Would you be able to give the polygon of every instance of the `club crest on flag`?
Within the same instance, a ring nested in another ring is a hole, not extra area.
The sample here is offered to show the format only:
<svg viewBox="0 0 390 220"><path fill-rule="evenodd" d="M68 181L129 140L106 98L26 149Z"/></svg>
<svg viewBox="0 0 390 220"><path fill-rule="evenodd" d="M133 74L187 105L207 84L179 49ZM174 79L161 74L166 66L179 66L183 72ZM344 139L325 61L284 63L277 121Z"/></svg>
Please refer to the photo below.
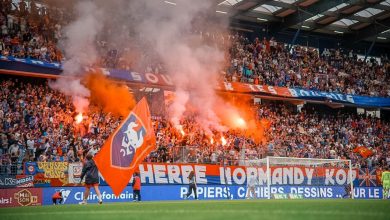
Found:
<svg viewBox="0 0 390 220"><path fill-rule="evenodd" d="M156 140L154 130L152 125L150 112L146 98L142 98L124 120L108 138L97 154L93 158L101 174L112 189L115 195L118 197L128 184L131 178L131 177L138 167L138 164L144 160L156 146Z"/></svg>
<svg viewBox="0 0 390 220"><path fill-rule="evenodd" d="M135 154L138 148L142 146L144 142L144 137L146 133L146 130L144 125L137 115L132 112L128 117L126 121L122 124L121 128L117 130L113 137L111 145L111 166L122 168L128 168L132 162Z"/></svg>

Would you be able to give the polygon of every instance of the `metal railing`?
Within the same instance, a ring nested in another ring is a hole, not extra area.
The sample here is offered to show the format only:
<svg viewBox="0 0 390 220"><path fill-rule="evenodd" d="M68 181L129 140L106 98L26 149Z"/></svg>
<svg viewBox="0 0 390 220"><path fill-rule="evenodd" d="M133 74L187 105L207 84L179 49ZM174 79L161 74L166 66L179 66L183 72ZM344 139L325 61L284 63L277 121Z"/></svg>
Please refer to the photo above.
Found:
<svg viewBox="0 0 390 220"><path fill-rule="evenodd" d="M244 154L235 150L230 149L220 150L205 150L200 147L196 146L175 146L173 147L161 148L155 151L150 154L151 162L174 163L194 163L207 164L230 165L243 165L248 160L253 160L265 158L267 156L265 153L261 154L260 153Z"/></svg>
<svg viewBox="0 0 390 220"><path fill-rule="evenodd" d="M14 164L0 165L0 175L16 175L23 174L23 164L21 163L17 163L19 164Z"/></svg>

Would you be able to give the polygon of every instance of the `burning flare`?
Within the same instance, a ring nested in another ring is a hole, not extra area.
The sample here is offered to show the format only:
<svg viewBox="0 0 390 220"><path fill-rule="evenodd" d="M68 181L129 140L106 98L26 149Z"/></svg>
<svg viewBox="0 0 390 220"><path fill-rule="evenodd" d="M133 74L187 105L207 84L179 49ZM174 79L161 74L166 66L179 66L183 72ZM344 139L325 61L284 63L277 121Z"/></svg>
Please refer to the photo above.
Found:
<svg viewBox="0 0 390 220"><path fill-rule="evenodd" d="M214 144L214 141L213 137L211 137L210 142L212 144Z"/></svg>
<svg viewBox="0 0 390 220"><path fill-rule="evenodd" d="M221 142L222 146L225 146L227 143L226 139L222 136L221 138Z"/></svg>
<svg viewBox="0 0 390 220"><path fill-rule="evenodd" d="M80 124L82 122L83 118L83 116L81 112L75 117L76 123L76 124Z"/></svg>
<svg viewBox="0 0 390 220"><path fill-rule="evenodd" d="M246 123L244 119L240 117L240 118L237 119L236 122L239 128L245 128L246 127Z"/></svg>
<svg viewBox="0 0 390 220"><path fill-rule="evenodd" d="M177 131L178 129L182 136L186 135L185 134L185 133L183 129L183 126L182 125L178 125L177 127Z"/></svg>

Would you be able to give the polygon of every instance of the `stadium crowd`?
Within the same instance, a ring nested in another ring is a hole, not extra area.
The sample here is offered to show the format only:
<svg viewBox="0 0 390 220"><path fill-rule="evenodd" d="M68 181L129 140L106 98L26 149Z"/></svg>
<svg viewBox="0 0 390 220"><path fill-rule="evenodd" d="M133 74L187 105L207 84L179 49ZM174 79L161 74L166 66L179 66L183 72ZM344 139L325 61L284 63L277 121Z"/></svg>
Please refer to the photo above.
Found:
<svg viewBox="0 0 390 220"><path fill-rule="evenodd" d="M264 158L268 155L287 157L310 158L351 159L354 166L363 168L386 167L390 166L390 155L388 150L390 146L390 124L377 118L360 116L356 114L346 113L339 111L322 112L309 108L303 108L301 112L297 112L293 107L282 103L270 103L257 106L257 117L258 121L265 119L271 123L264 133L264 140L256 141L253 136L244 136L240 131L229 131L222 134L226 139L227 144L223 146L218 133L214 137L213 144L210 137L204 134L194 120L183 120L184 136L180 135L170 123L162 121L157 130L158 144L158 150L151 156L151 160L157 162L189 162L237 165L244 161ZM353 150L359 146L363 146L373 151L373 156L365 158Z"/></svg>
<svg viewBox="0 0 390 220"><path fill-rule="evenodd" d="M261 40L257 38L253 41L239 34L225 34L194 31L206 43L215 45L223 49L229 48L229 62L223 71L225 80L277 86L305 88L320 91L337 92L349 94L376 96L390 96L389 74L390 64L387 56L382 56L380 62L375 59L370 59L366 62L358 58L354 51L344 51L340 49L324 49L321 53L315 48L311 48L295 45L291 47L286 44L277 41L273 38ZM63 11L57 8L47 7L41 4L37 4L34 0L28 2L21 0L17 5L10 0L0 0L0 54L4 56L13 56L19 58L28 58L41 60L49 62L60 62L64 59L61 50L55 46L63 36L62 29L72 17L72 10ZM97 39L96 45L101 56L98 64L105 67L157 73L167 73L156 54L148 54L147 45L129 45L125 47L109 44L103 39ZM132 37L127 32L127 36L121 36L132 42Z"/></svg>
<svg viewBox="0 0 390 220"><path fill-rule="evenodd" d="M358 59L357 55L353 50L344 52L340 49L324 49L321 54L316 48L303 47L298 45L290 47L286 44L278 42L273 38L260 40L257 38L252 42L240 35L236 35L231 38L233 42L230 50L231 62L226 72L226 79L230 81L237 81L285 87L297 87L320 91L335 92L350 94L376 96L390 96L389 74L390 66L389 60L386 56L382 56L380 64L376 59L368 59L366 63L362 59Z"/></svg>
<svg viewBox="0 0 390 220"><path fill-rule="evenodd" d="M17 80L1 80L1 86L0 101L1 105L0 114L0 127L1 145L0 149L1 161L3 171L10 172L11 167L6 165L19 164L26 161L70 161L68 162L80 161L88 152L92 151L96 152L103 142L113 131L119 125L120 119L103 113L92 106L90 114L78 125L74 119L75 115L74 108L68 98L56 91L49 89L48 84L32 84L31 83Z"/></svg>
<svg viewBox="0 0 390 220"><path fill-rule="evenodd" d="M49 8L37 3L33 0L28 2L22 0L17 3L15 3L10 0L0 0L0 54L4 56L12 56L18 58L26 58L39 60L49 62L60 62L63 58L61 50L56 45L61 37L61 27L67 24L64 22L67 21L66 16L70 14L63 13L63 11L55 8Z"/></svg>
<svg viewBox="0 0 390 220"><path fill-rule="evenodd" d="M256 106L256 118L271 121L270 126L264 134L264 141L258 142L251 137L245 136L238 131L216 132L212 135L206 135L191 117L182 121L184 136L164 118L153 119L157 140L157 149L145 160L156 162L181 162L227 164L238 164L243 160L263 158L268 155L313 158L350 158L356 167L388 167L390 163L390 124L380 119L335 111L324 113L305 107L299 112L285 104L273 103ZM104 141L120 123L121 119L105 113L96 106L92 106L79 125L75 120L76 113L68 97L49 88L46 82L42 83L10 78L1 81L0 100L0 173L16 172L12 167L26 161L80 161L89 152L97 153ZM343 52L339 49L326 49L320 53L317 49L295 45L291 47L272 38L252 41L238 34L225 35L196 32L205 42L223 48L229 45L229 61L224 71L224 80L231 81L278 86L297 87L323 91L375 96L390 96L390 64L387 57L381 57L381 62L371 58L366 62L358 58L354 51ZM62 29L72 17L71 11L65 13L60 9L44 7L33 0L28 2L21 0L16 4L9 0L0 0L0 55L34 59L50 62L60 62L64 59L61 50L56 46L62 36ZM102 55L101 66L131 70L135 64L134 54L142 53L142 48L115 49L115 45L107 45L101 38L97 44ZM165 73L164 68L155 55L148 54L142 64L145 72ZM358 146L364 146L373 151L373 155L366 159L352 150ZM221 143L221 137L226 138L226 144Z"/></svg>
<svg viewBox="0 0 390 220"><path fill-rule="evenodd" d="M352 160L354 166L371 168L380 167L388 167L390 163L390 124L384 120L352 114L346 114L340 111L332 111L324 113L305 107L300 112L285 103L271 103L256 106L256 117L258 121L265 119L270 122L264 133L264 141L256 141L252 136L245 136L239 131L230 130L222 133L214 131L213 135L208 135L202 131L193 118L189 117L182 121L184 135L163 118L157 118L153 119L157 140L156 150L147 157L145 161L170 163L177 162L204 163L237 165L246 160L263 158L268 155L313 158L347 158ZM121 119L105 113L93 104L84 116L84 120L78 124L75 120L76 113L69 98L60 93L49 88L47 82L29 81L23 78L6 78L1 80L0 101L0 153L1 157L0 164L2 174L16 172L14 166L27 161L66 161L73 162L82 160L88 152L95 153L100 149L106 139L120 123ZM363 146L373 151L373 155L365 159L353 150L358 146ZM226 138L226 144L222 144L222 137Z"/></svg>

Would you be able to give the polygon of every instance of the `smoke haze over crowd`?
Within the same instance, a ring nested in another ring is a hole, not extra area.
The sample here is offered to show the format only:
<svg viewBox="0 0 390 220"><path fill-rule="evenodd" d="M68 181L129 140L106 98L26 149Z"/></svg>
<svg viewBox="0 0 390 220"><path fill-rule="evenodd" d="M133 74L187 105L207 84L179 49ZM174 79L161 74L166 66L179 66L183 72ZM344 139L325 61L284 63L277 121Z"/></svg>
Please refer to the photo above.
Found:
<svg viewBox="0 0 390 220"><path fill-rule="evenodd" d="M78 2L74 7L77 13L75 19L65 29L65 37L61 44L64 48L66 59L64 66L64 75L75 75L84 79L88 72L83 69L96 65L100 56L97 42L105 41L107 45L115 48L132 47L132 45L142 48L143 52L153 57L157 57L173 80L175 88L175 98L169 110L169 116L172 123L176 126L180 126L180 121L186 112L195 111L197 116L196 120L203 126L203 130L210 134L211 129L222 131L227 130L226 115L234 114L239 119L241 114L234 106L228 104L216 94L215 88L218 81L218 77L225 61L225 49L212 44L205 44L201 38L200 32L206 32L208 27L212 27L213 32L227 33L228 21L217 17L211 1L205 0L192 1L188 0L177 0L176 5L166 4L162 1L149 0L141 1L132 1L120 0L110 1L97 0ZM52 87L72 96L76 107L81 111L87 105L90 92L79 80L59 79ZM137 57L137 62L143 62L143 57Z"/></svg>

